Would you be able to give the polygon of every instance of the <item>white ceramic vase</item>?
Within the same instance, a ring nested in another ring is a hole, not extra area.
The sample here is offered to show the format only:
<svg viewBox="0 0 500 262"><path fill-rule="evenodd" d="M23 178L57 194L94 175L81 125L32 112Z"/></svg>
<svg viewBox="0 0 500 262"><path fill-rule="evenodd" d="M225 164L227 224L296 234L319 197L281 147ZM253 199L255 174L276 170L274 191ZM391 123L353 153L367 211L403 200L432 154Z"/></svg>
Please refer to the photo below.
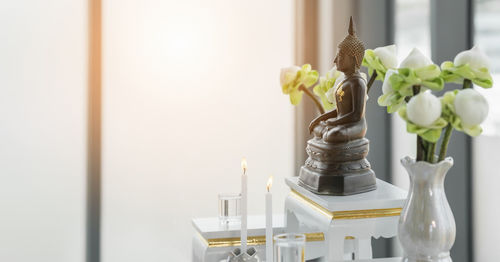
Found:
<svg viewBox="0 0 500 262"><path fill-rule="evenodd" d="M454 217L446 197L444 187L444 182L446 174L453 164L453 159L449 157L439 163L433 164L421 161L417 162L412 158L406 157L401 160L402 165L406 168L410 178L410 187L406 203L401 214L398 227L398 237L404 252L404 262L452 262L449 252L454 243L456 234L456 227Z"/></svg>

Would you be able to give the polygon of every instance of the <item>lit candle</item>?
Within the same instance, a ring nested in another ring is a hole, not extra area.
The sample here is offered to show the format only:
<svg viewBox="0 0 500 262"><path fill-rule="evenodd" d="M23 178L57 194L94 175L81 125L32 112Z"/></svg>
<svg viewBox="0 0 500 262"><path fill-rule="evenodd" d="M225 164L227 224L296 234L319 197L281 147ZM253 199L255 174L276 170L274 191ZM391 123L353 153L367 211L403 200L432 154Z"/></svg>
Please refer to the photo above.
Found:
<svg viewBox="0 0 500 262"><path fill-rule="evenodd" d="M272 186L273 177L272 176L268 178L267 186L267 190L265 199L266 201L265 210L266 208L266 261L270 262L273 261L273 235L272 214L272 195L270 191L270 190Z"/></svg>
<svg viewBox="0 0 500 262"><path fill-rule="evenodd" d="M244 254L245 253L247 249L247 176L246 172L247 168L247 163L245 158L243 158L241 162L241 167L243 171L243 173L241 179L241 250Z"/></svg>

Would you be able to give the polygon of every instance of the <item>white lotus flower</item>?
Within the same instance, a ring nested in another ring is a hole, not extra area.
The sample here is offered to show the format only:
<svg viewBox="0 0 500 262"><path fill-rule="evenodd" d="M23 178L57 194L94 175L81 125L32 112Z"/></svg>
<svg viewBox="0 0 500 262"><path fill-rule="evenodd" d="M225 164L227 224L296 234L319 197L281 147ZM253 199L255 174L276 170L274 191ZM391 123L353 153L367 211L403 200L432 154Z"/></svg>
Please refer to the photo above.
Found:
<svg viewBox="0 0 500 262"><path fill-rule="evenodd" d="M393 69L389 69L386 73L384 81L382 87L383 94L387 94L391 92L393 92L393 90L389 80L390 76L399 71Z"/></svg>
<svg viewBox="0 0 500 262"><path fill-rule="evenodd" d="M455 98L454 105L456 113L461 119L464 126L470 127L481 124L486 118L489 110L489 106L487 101L484 96L472 88L470 88L459 91Z"/></svg>
<svg viewBox="0 0 500 262"><path fill-rule="evenodd" d="M379 57L382 63L385 67L389 69L392 68L397 68L397 54L396 45L388 45L390 46L379 47L374 49L373 51L376 56Z"/></svg>
<svg viewBox="0 0 500 262"><path fill-rule="evenodd" d="M433 62L427 57L418 49L417 48L413 48L409 55L402 61L399 67L402 68L407 68L416 69L424 67L433 64Z"/></svg>
<svg viewBox="0 0 500 262"><path fill-rule="evenodd" d="M490 68L490 63L488 57L476 46L475 45L472 49L460 52L461 53L457 54L454 60L454 65L456 66L460 66L465 64L469 64L469 66L473 69L478 70L481 68Z"/></svg>
<svg viewBox="0 0 500 262"><path fill-rule="evenodd" d="M280 85L282 86L294 80L297 73L301 68L298 66L292 66L290 67L282 68L280 74Z"/></svg>
<svg viewBox="0 0 500 262"><path fill-rule="evenodd" d="M411 98L407 105L407 110L406 112L409 120L414 123L420 126L425 127L430 127L441 115L442 108L440 100L430 92L430 89Z"/></svg>

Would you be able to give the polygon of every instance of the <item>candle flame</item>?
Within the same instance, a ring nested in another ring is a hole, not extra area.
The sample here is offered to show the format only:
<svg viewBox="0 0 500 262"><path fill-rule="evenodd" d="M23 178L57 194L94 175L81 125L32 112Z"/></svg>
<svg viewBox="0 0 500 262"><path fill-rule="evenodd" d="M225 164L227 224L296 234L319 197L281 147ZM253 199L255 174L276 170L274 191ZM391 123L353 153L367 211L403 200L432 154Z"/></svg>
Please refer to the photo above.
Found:
<svg viewBox="0 0 500 262"><path fill-rule="evenodd" d="M267 182L267 186L266 187L268 192L269 192L272 186L273 180L273 176L270 176Z"/></svg>
<svg viewBox="0 0 500 262"><path fill-rule="evenodd" d="M244 175L246 173L247 167L247 163L246 158L242 158L241 163L241 167L243 171Z"/></svg>

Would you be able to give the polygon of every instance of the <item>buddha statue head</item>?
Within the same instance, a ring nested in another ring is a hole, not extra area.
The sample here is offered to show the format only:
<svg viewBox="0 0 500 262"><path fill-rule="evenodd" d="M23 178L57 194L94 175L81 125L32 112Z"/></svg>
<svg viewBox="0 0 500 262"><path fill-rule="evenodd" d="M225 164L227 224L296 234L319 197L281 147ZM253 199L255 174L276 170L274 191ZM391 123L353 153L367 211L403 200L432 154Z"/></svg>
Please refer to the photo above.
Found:
<svg viewBox="0 0 500 262"><path fill-rule="evenodd" d="M338 70L344 72L347 76L359 70L364 56L365 48L363 43L357 37L355 33L352 17L351 15L350 19L348 33L349 33L345 38L338 46L338 50L337 55L334 61Z"/></svg>

